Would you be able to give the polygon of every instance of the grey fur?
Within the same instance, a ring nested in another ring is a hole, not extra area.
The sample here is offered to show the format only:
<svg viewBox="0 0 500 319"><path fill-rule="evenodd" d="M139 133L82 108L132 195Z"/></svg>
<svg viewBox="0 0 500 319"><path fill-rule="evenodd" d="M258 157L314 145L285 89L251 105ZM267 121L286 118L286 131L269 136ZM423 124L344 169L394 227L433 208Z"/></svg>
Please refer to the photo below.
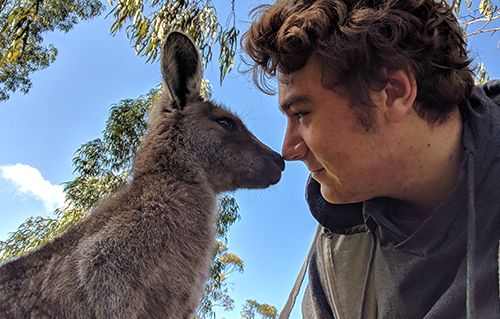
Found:
<svg viewBox="0 0 500 319"><path fill-rule="evenodd" d="M237 117L225 109L199 97L202 72L199 53L190 39L175 31L166 38L162 54L162 72L167 88L150 115L150 131L145 137L134 160L132 183L116 194L100 202L86 219L40 249L3 265L0 269L0 319L29 318L67 319L72 318L131 318L190 318L199 303L207 277L214 241L214 220L216 208L216 194L238 188L264 188L279 181L284 165L282 157L258 141L245 127Z"/></svg>

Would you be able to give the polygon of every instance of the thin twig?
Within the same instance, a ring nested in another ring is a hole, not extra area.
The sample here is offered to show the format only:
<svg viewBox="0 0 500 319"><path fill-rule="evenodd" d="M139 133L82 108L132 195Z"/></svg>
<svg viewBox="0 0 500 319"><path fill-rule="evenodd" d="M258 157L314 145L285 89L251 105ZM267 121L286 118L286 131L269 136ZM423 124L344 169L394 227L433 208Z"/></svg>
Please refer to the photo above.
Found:
<svg viewBox="0 0 500 319"><path fill-rule="evenodd" d="M500 31L500 27L491 29L483 30L477 30L469 34L467 34L467 37L472 36L478 34L491 32L495 32Z"/></svg>

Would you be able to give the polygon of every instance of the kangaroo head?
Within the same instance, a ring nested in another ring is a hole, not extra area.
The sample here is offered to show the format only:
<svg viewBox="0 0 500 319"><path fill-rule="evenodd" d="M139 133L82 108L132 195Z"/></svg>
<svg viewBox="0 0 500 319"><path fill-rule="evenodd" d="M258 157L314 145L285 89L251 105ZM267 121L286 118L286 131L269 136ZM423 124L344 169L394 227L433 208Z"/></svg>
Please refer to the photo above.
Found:
<svg viewBox="0 0 500 319"><path fill-rule="evenodd" d="M281 156L260 142L244 125L238 117L223 107L211 101L207 101L202 98L200 89L203 74L200 55L197 48L190 38L180 32L172 32L167 37L163 45L161 59L161 67L166 89L161 100L150 115L150 126L152 131L164 132L169 131L177 136L176 141L179 145L174 145L178 154L183 154L182 161L205 176L212 188L217 192L232 190L238 188L264 188L279 181L284 167L284 162Z"/></svg>

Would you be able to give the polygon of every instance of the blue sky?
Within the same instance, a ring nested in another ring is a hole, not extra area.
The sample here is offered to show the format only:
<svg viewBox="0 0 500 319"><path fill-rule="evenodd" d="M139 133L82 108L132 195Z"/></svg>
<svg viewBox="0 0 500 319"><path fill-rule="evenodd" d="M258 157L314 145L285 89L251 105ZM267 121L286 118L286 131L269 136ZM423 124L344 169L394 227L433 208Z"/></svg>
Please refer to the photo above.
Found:
<svg viewBox="0 0 500 319"><path fill-rule="evenodd" d="M60 184L73 179L72 157L80 145L101 135L110 105L126 98L136 98L161 82L159 63L145 63L145 58L136 56L123 32L114 37L109 36L110 20L101 16L91 22L78 25L67 34L53 33L46 36L46 42L55 44L59 51L58 59L47 69L32 75L33 87L28 95L13 94L10 100L0 105L0 240L6 239L9 232L16 230L18 225L31 215L49 215L52 210L61 204L62 190ZM239 318L241 306L247 298L282 308L309 248L316 225L309 213L304 198L304 188L308 173L303 163L288 163L280 184L265 190L249 191L243 190L235 193L242 219L233 226L229 235L229 249L245 261L245 271L230 278L233 283L230 294L235 300L235 311L226 313L219 312L217 318ZM219 70L216 62L206 67L205 76L213 84L214 98L240 115L251 131L262 141L279 153L287 121L278 109L277 96L267 96L255 89L247 77L237 72L238 60L234 71L227 76L222 86L219 85ZM480 55L492 78L500 78L500 69L498 43L500 35L481 35L470 40L470 49ZM238 27L245 31L248 11L258 3L236 1ZM300 318L300 304L292 314L292 318ZM220 18L225 20L225 11L218 5ZM225 5L226 1L214 1Z"/></svg>

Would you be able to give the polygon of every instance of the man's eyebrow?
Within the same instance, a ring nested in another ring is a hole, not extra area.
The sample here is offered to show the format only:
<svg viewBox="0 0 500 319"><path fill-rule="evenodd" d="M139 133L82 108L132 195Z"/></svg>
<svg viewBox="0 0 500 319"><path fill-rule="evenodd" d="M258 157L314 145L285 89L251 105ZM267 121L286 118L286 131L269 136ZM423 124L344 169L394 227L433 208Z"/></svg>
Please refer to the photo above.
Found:
<svg viewBox="0 0 500 319"><path fill-rule="evenodd" d="M297 95L289 98L279 105L280 110L285 113L289 111L292 106L292 105L297 104L306 103L304 102L309 102L313 99L308 95Z"/></svg>

